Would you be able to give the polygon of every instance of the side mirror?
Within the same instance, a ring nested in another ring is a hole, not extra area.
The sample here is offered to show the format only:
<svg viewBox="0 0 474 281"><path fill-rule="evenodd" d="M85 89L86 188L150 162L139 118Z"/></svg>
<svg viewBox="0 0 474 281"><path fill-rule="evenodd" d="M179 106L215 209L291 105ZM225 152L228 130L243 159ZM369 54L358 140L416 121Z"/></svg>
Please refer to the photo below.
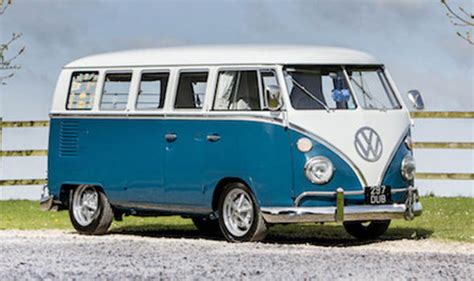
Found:
<svg viewBox="0 0 474 281"><path fill-rule="evenodd" d="M267 106L270 110L275 111L281 109L282 105L280 88L274 85L270 85L265 87L265 94L267 102Z"/></svg>
<svg viewBox="0 0 474 281"><path fill-rule="evenodd" d="M417 90L409 90L407 94L409 99L412 103L415 109L420 110L424 109L424 102L422 97L419 91Z"/></svg>

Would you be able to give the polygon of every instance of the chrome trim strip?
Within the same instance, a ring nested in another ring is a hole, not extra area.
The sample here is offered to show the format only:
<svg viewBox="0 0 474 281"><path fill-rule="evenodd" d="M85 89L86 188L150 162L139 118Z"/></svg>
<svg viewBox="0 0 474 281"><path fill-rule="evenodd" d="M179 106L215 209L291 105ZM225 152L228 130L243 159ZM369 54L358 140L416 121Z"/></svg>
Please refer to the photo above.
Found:
<svg viewBox="0 0 474 281"><path fill-rule="evenodd" d="M89 119L87 118L96 119L161 119L165 120L182 119L211 120L225 120L248 121L264 121L274 123L281 125L285 122L282 118L259 115L245 114L232 115L228 114L175 114L170 114L159 112L157 114L147 113L128 113L126 114L110 113L66 114L62 113L50 113L50 119L58 119L62 118L66 119Z"/></svg>
<svg viewBox="0 0 474 281"><path fill-rule="evenodd" d="M287 208L269 207L267 208L261 208L261 212L264 219L267 223L292 223L315 222L322 222L335 221L335 215L336 207L317 207L295 208Z"/></svg>
<svg viewBox="0 0 474 281"><path fill-rule="evenodd" d="M336 197L337 193L336 191L307 191L302 193L295 199L294 203L297 208L300 204L301 200L306 197ZM342 191L343 195L359 195L364 194L364 191Z"/></svg>
<svg viewBox="0 0 474 281"><path fill-rule="evenodd" d="M407 192L409 190L409 186L408 188L404 188L392 189L391 192L392 194L395 193Z"/></svg>

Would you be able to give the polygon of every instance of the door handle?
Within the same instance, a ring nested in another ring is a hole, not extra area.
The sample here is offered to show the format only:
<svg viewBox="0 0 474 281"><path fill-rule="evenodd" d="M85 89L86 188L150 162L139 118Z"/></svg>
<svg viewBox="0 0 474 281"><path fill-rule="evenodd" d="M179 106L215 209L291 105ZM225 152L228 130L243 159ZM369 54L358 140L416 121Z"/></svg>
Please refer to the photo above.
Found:
<svg viewBox="0 0 474 281"><path fill-rule="evenodd" d="M207 140L211 142L216 142L220 140L222 138L217 134L212 134L207 136Z"/></svg>
<svg viewBox="0 0 474 281"><path fill-rule="evenodd" d="M166 141L169 142L173 142L177 139L177 135L173 133L168 133L170 134L166 134L165 137Z"/></svg>

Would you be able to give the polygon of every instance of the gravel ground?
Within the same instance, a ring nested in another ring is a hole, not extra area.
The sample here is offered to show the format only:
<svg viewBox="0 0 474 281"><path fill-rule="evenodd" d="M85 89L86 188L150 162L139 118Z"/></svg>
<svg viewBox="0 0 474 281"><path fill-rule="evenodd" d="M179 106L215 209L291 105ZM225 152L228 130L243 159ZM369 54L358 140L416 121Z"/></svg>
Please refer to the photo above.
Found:
<svg viewBox="0 0 474 281"><path fill-rule="evenodd" d="M366 280L405 279L435 280L446 279L471 279L474 274L474 244L425 240L410 240L388 241L342 247L317 246L305 244L256 243L233 244L221 241L202 239L183 239L146 237L116 234L103 236L82 236L70 232L56 231L0 231L0 280L35 279L61 280L68 279L103 279L112 280L135 279L194 280L198 279L279 280L298 279L362 279Z"/></svg>

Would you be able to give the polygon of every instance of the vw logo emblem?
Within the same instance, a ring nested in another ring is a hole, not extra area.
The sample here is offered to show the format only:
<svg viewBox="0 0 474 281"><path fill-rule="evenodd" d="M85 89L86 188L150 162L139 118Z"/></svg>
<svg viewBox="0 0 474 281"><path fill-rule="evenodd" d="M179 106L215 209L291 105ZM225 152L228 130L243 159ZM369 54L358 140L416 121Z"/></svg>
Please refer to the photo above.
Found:
<svg viewBox="0 0 474 281"><path fill-rule="evenodd" d="M371 162L375 162L381 158L383 150L383 145L380 137L377 132L373 129L369 127L361 127L356 133L354 142L355 148L360 157L367 161Z"/></svg>

